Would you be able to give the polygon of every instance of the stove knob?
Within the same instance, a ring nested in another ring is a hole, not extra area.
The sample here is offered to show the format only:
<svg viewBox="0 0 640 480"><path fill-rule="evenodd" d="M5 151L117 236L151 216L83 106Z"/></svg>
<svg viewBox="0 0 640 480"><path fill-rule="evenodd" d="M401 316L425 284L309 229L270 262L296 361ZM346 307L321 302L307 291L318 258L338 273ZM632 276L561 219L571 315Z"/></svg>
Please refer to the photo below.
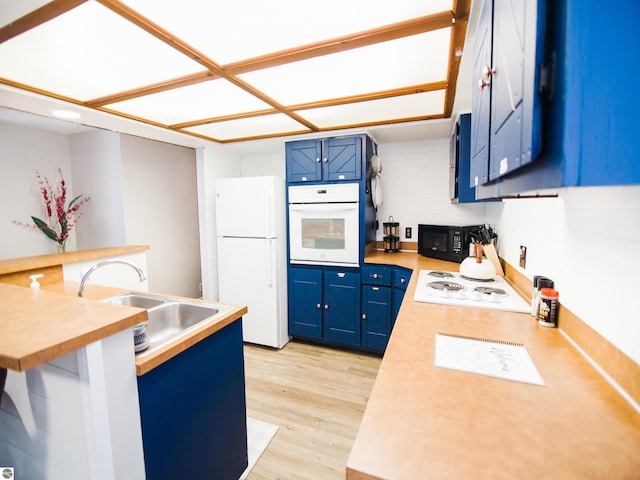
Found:
<svg viewBox="0 0 640 480"><path fill-rule="evenodd" d="M471 299L475 301L482 301L482 295L478 292L477 291L473 291L471 295Z"/></svg>
<svg viewBox="0 0 640 480"><path fill-rule="evenodd" d="M490 294L489 301L493 303L500 303L501 301L500 295L498 293L494 292Z"/></svg>
<svg viewBox="0 0 640 480"><path fill-rule="evenodd" d="M468 298L467 297L463 290L460 290L456 296L456 298L460 300L464 300Z"/></svg>
<svg viewBox="0 0 640 480"><path fill-rule="evenodd" d="M449 292L446 288L442 290L441 297L444 298L450 298L451 296L450 292Z"/></svg>

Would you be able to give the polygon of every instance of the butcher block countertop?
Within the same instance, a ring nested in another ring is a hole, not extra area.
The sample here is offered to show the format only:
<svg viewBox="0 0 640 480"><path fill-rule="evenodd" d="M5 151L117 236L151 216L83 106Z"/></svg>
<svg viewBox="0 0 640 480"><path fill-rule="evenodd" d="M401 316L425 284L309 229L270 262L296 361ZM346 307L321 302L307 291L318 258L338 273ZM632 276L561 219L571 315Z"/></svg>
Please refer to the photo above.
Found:
<svg viewBox="0 0 640 480"><path fill-rule="evenodd" d="M78 284L74 282L62 282L34 289L0 283L0 302L3 306L3 313L0 317L0 367L21 371L29 369L143 322L147 319L147 310L98 301L105 298L130 291L116 288L93 285L86 286L83 298L77 297ZM233 306L230 310L212 322L206 322L164 346L135 356L136 370L137 375L142 375L241 317L247 312L247 306Z"/></svg>
<svg viewBox="0 0 640 480"><path fill-rule="evenodd" d="M386 253L376 252L366 257L366 262L404 266L414 270L347 464L347 479L496 479L554 478L563 479L640 479L640 415L557 329L541 327L529 314L413 302L419 270L439 269L457 272L458 264L428 259L411 252ZM437 332L524 344L545 383L541 386L434 367L434 343Z"/></svg>
<svg viewBox="0 0 640 480"><path fill-rule="evenodd" d="M98 300L130 291L117 288L88 284L83 293L83 299L77 296L78 283L74 282L63 282L61 265L146 251L149 246L123 246L85 250L12 259L0 260L0 304L2 308L0 316L0 368L24 371L44 363L143 322L148 318L144 309L107 303ZM205 322L159 348L137 354L135 358L137 375L144 374L246 314L247 306L228 305L231 309L213 320ZM40 280L40 289L29 289L28 274L46 272L46 276Z"/></svg>
<svg viewBox="0 0 640 480"><path fill-rule="evenodd" d="M24 371L83 347L91 343L143 322L147 317L146 311L138 308L120 306L77 297L77 283L74 295L62 295L43 289L35 289L0 283L0 303L2 307L0 318L0 367L20 371Z"/></svg>

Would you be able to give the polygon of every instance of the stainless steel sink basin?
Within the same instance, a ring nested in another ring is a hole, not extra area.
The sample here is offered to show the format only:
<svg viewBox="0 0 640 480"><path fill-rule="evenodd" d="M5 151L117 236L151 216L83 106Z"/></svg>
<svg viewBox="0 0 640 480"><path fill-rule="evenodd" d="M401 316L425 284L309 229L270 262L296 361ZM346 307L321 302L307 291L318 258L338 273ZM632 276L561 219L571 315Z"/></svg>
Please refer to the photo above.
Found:
<svg viewBox="0 0 640 480"><path fill-rule="evenodd" d="M163 297L140 293L129 292L112 297L102 300L105 302L147 309L163 304L166 300Z"/></svg>
<svg viewBox="0 0 640 480"><path fill-rule="evenodd" d="M133 328L136 339L136 353L141 354L147 353L185 334L195 327L206 321L213 320L228 311L231 307L223 305L214 305L186 300L141 293L130 292L106 299L102 301L147 309L148 321ZM144 350L139 349L139 336L146 334Z"/></svg>
<svg viewBox="0 0 640 480"><path fill-rule="evenodd" d="M213 317L220 312L220 309L214 306L188 303L182 302L172 302L148 310L148 319L146 332L151 342L150 348L173 339L204 321Z"/></svg>

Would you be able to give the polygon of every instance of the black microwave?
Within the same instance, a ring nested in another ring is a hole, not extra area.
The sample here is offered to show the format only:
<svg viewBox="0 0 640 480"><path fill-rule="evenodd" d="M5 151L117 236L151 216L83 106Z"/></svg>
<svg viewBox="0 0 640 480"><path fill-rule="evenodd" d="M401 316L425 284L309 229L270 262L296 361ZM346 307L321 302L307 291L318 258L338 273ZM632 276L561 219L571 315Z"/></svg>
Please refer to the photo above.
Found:
<svg viewBox="0 0 640 480"><path fill-rule="evenodd" d="M418 253L423 256L432 258L461 263L469 254L469 246L472 241L471 233L477 233L482 227L482 225L468 226L454 226L434 225L418 224Z"/></svg>

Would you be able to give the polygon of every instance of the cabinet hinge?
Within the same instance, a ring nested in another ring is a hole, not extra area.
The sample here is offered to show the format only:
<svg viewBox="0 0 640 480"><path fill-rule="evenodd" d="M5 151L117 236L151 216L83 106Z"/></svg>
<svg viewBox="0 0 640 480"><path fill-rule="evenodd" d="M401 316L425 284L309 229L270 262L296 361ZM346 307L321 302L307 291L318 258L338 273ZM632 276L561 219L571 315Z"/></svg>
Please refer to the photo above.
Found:
<svg viewBox="0 0 640 480"><path fill-rule="evenodd" d="M543 63L539 65L539 80L538 93L543 97L549 99L553 98L553 90L555 74L556 55L553 51L548 59Z"/></svg>

